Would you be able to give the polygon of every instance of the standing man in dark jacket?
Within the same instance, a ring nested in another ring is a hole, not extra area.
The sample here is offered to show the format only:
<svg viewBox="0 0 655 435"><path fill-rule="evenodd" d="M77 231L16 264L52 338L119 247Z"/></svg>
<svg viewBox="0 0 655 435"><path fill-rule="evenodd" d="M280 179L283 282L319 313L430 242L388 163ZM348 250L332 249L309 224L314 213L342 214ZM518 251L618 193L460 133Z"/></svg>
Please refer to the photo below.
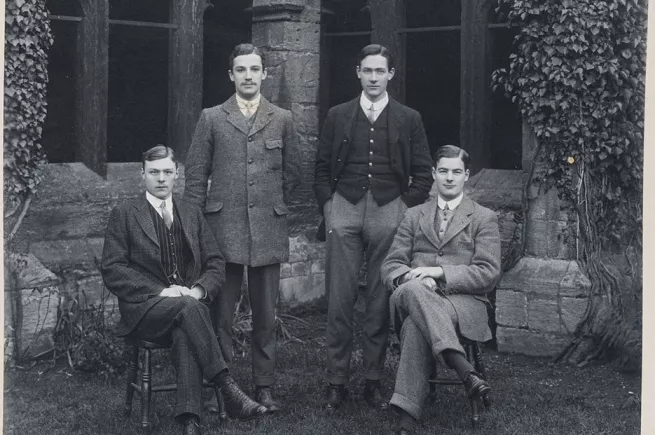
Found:
<svg viewBox="0 0 655 435"><path fill-rule="evenodd" d="M220 248L226 259L226 282L211 308L214 323L226 361L230 365L232 357L232 325L235 306L240 296L244 267L247 267L249 292L253 323L252 340L252 357L253 381L256 388L255 397L271 411L279 410L279 404L272 398L272 386L275 382L276 322L276 305L279 293L280 263L288 260L289 248L287 218L290 196L298 181L298 144L291 113L268 102L260 93L261 83L266 77L264 57L258 48L250 44L241 44L236 46L230 58L229 78L235 83L236 93L223 104L202 111L188 154L186 165L185 199L200 206L203 210Z"/></svg>
<svg viewBox="0 0 655 435"><path fill-rule="evenodd" d="M362 255L366 252L367 270L366 309L363 331L364 398L369 405L383 409L389 407L380 392L389 330L389 294L380 278L380 268L406 209L422 203L427 199L432 184L431 163L425 131L419 113L388 97L386 89L395 72L392 56L386 47L373 44L363 48L359 55L356 72L363 89L362 94L353 100L330 109L321 133L315 164L314 190L324 217L327 243L326 290L328 295L327 360L328 388L325 409L332 410L339 407L346 395L353 338L353 312L357 294L357 284Z"/></svg>
<svg viewBox="0 0 655 435"><path fill-rule="evenodd" d="M119 335L131 335L139 339L173 344L171 354L177 374L176 419L184 424L184 435L200 435L199 418L202 410L201 393L203 377L220 385L230 415L242 418L251 418L266 412L266 408L248 398L238 387L228 372L221 350L216 341L206 304L216 299L224 280L224 260L198 207L172 198L173 187L178 176L177 160L172 149L160 145L143 153L142 175L147 192L138 199L119 204L111 211L105 237L101 267L104 282L109 291L118 297L121 320L117 330Z"/></svg>

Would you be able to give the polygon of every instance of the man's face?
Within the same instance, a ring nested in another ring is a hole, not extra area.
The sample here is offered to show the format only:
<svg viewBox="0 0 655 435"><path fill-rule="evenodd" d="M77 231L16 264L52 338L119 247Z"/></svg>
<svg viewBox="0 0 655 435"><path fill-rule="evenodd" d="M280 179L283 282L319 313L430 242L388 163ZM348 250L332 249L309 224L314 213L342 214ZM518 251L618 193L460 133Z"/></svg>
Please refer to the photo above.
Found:
<svg viewBox="0 0 655 435"><path fill-rule="evenodd" d="M388 82L394 75L395 71L393 68L389 71L387 59L381 55L369 55L363 59L357 69L357 75L361 82L362 88L368 99L373 102L379 101L384 95L386 91Z"/></svg>
<svg viewBox="0 0 655 435"><path fill-rule="evenodd" d="M450 158L442 157L437 163L436 168L433 168L433 176L437 183L438 192L442 199L449 201L456 198L462 193L464 185L469 177L469 170L465 168L464 162L458 157Z"/></svg>
<svg viewBox="0 0 655 435"><path fill-rule="evenodd" d="M238 95L244 99L251 100L257 97L260 93L261 83L266 77L267 73L263 67L261 57L256 54L249 54L236 57L233 62L233 66L229 73L230 78L235 84L235 88Z"/></svg>
<svg viewBox="0 0 655 435"><path fill-rule="evenodd" d="M144 181L147 192L158 198L163 200L168 198L172 194L173 188L178 177L179 173L175 163L169 156L165 158L151 161L146 161L142 173L142 178Z"/></svg>

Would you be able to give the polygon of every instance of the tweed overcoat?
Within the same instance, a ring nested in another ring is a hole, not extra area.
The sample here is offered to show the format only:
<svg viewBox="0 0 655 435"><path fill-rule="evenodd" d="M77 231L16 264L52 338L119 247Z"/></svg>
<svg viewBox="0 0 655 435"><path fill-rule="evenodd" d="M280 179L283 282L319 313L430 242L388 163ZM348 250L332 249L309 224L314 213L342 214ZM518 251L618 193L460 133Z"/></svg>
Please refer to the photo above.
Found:
<svg viewBox="0 0 655 435"><path fill-rule="evenodd" d="M500 276L501 270L501 254L500 237L497 217L495 213L465 196L455 210L445 233L441 240L437 235L435 224L435 217L438 207L436 198L414 208L408 210L396 233L394 241L382 266L382 279L389 288L394 288L394 280L416 267L425 266L431 267L438 266L443 268L445 279L444 291L456 310L460 332L464 337L477 341L486 341L491 339L486 308L488 301L486 294L492 290ZM391 318L397 331L400 331L399 319L392 305L391 310Z"/></svg>
<svg viewBox="0 0 655 435"><path fill-rule="evenodd" d="M165 288L169 286L161 261L160 243L145 194L140 198L122 203L115 207L110 214L104 242L101 269L104 283L108 290L118 297L121 319L117 330L118 335L126 335L131 332L148 310L165 298L157 295ZM212 302L225 280L225 261L214 239L211 231L198 206L181 201L175 201L183 234L192 254L192 259L186 269L187 276L186 283L189 288L199 284L207 293L206 302Z"/></svg>
<svg viewBox="0 0 655 435"><path fill-rule="evenodd" d="M253 125L249 129L247 121L241 112L234 95L224 103L202 111L186 160L184 198L202 208L223 254L228 262L253 266L261 266L288 261L289 248L287 216L290 197L299 180L299 148L291 113L270 103L262 96Z"/></svg>

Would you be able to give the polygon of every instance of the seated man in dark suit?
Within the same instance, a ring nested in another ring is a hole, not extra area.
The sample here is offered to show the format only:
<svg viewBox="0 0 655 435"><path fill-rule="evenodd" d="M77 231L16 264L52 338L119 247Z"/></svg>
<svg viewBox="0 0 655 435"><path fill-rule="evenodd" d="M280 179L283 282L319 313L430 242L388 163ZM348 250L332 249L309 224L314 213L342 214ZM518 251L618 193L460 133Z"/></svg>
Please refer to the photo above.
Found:
<svg viewBox="0 0 655 435"><path fill-rule="evenodd" d="M172 190L179 175L174 150L160 145L144 152L142 163L142 177L145 183L146 193L138 199L120 204L111 211L106 233L101 268L104 282L109 291L118 297L121 320L118 326L118 334L124 336L129 334L139 339L172 344L172 358L177 374L176 419L184 425L184 434L200 434L199 417L202 409L201 392L203 377L218 384L224 397L228 413L234 417L245 419L255 417L266 412L266 408L251 399L242 392L229 373L214 332L207 305L215 298L225 279L225 261L199 208L182 201L173 201Z"/></svg>
<svg viewBox="0 0 655 435"><path fill-rule="evenodd" d="M455 370L462 381L470 397L482 398L490 392L489 383L469 364L459 340L459 335L475 341L486 341L492 338L488 325L486 293L492 290L501 272L501 254L499 230L496 214L465 196L462 189L469 176L469 156L467 152L452 145L445 145L437 151L433 173L438 189L438 197L406 212L382 267L382 279L393 291L390 302L393 324L401 339L401 353L394 392L390 403L400 415L394 429L398 434L411 434L423 412L422 407L428 392L428 379L435 359Z"/></svg>

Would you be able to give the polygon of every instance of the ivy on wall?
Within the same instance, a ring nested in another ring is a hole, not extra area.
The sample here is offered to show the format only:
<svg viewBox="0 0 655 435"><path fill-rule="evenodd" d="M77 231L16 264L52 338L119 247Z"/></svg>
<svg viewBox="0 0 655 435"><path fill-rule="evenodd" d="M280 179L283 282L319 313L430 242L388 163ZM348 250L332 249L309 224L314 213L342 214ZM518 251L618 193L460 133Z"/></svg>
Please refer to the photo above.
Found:
<svg viewBox="0 0 655 435"><path fill-rule="evenodd" d="M626 289L608 258L623 250L626 258L641 259L645 78L647 0L498 0L497 14L506 13L509 23L519 29L509 67L493 72L493 89L502 89L517 105L523 118L534 131L539 143L531 181L547 187L556 187L563 204L573 211L578 223L578 257L592 283L591 303L573 346L583 342L585 337L594 336L598 346L597 356L612 348L634 351L636 359L640 350L640 337L635 338L639 325L625 313L624 301L641 297L641 268L629 259L627 274L632 275L634 285Z"/></svg>
<svg viewBox="0 0 655 435"><path fill-rule="evenodd" d="M43 175L43 165L47 160L40 145L43 125L46 117L46 94L48 79L47 63L48 59L48 51L53 42L45 0L8 0L5 4L5 34L4 133L4 180L5 212L12 212L31 195L35 193Z"/></svg>

